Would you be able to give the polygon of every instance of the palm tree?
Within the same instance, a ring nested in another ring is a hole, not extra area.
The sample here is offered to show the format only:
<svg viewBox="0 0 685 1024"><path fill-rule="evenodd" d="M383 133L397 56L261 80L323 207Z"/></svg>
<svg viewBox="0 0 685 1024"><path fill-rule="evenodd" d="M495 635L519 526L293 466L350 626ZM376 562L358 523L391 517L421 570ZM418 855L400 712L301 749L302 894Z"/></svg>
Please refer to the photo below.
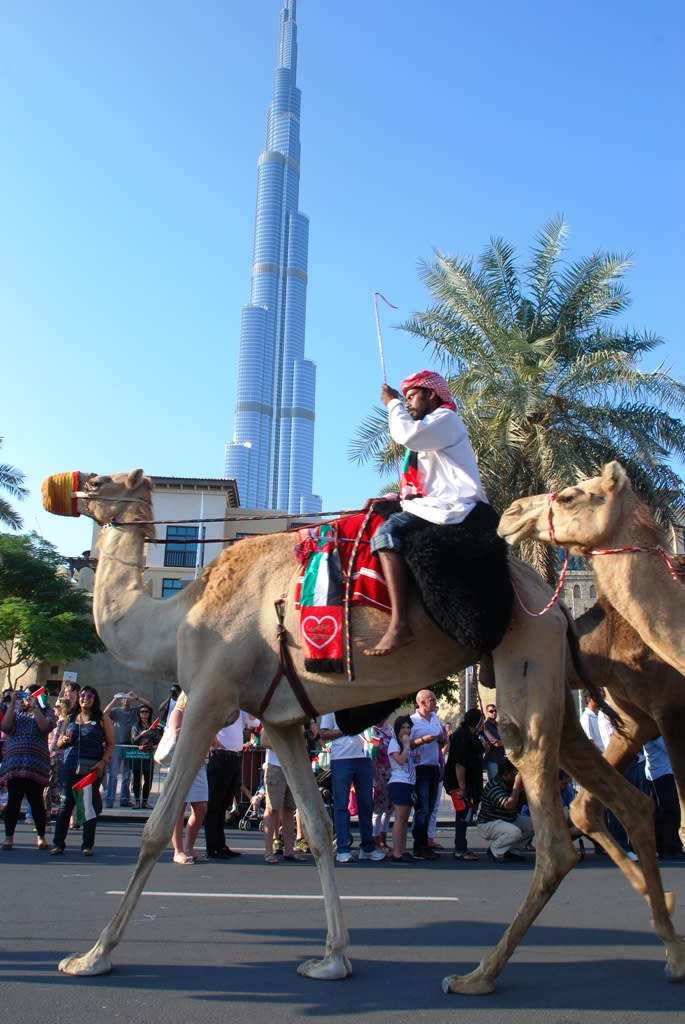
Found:
<svg viewBox="0 0 685 1024"><path fill-rule="evenodd" d="M28 490L23 487L24 479L24 474L13 466L7 465L0 465L0 490L6 491L13 498L22 500L28 496ZM16 531L22 528L23 520L4 497L0 494L0 526L9 528ZM0 449L4 443L4 439L0 437Z"/></svg>
<svg viewBox="0 0 685 1024"><path fill-rule="evenodd" d="M432 307L411 317L403 327L431 348L457 399L477 455L484 486L493 505L500 511L519 495L557 489L582 476L596 474L605 462L618 458L625 466L635 486L665 525L682 517L685 505L682 482L666 460L685 455L685 424L678 416L685 407L685 384L671 377L662 365L650 373L639 369L641 359L663 342L655 335L627 330L610 323L630 305L622 280L632 262L620 253L598 253L571 265L562 259L569 228L557 217L538 234L529 264L520 271L514 249L500 238L493 238L475 267L471 260L437 254L434 261L423 263L420 273L433 299ZM361 427L349 450L352 460L373 460L383 472L392 460L387 443L387 419L379 409ZM526 555L550 581L556 576L553 551L537 548Z"/></svg>

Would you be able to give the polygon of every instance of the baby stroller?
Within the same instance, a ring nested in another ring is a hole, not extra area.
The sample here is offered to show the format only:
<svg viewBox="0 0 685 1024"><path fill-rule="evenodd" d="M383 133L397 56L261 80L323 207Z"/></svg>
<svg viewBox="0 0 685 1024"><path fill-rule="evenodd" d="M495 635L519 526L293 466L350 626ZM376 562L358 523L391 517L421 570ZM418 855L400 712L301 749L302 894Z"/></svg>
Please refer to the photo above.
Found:
<svg viewBox="0 0 685 1024"><path fill-rule="evenodd" d="M316 778L317 785L322 799L323 804L331 820L334 824L332 789L332 774L330 768L321 771L317 773Z"/></svg>
<svg viewBox="0 0 685 1024"><path fill-rule="evenodd" d="M265 811L266 795L262 785L253 795L244 814L240 819L238 823L238 829L247 831L258 829L264 832L264 826L263 819Z"/></svg>

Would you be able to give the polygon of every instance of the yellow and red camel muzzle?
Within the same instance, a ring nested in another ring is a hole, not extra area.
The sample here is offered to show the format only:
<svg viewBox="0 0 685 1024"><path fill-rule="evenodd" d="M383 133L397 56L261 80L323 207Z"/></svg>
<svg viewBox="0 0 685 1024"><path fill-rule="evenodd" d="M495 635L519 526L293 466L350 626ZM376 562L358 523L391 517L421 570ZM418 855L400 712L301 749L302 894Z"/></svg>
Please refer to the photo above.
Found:
<svg viewBox="0 0 685 1024"><path fill-rule="evenodd" d="M79 517L78 498L84 496L79 489L80 479L80 471L73 471L56 474L46 477L41 484L42 501L44 509L53 514L70 517Z"/></svg>

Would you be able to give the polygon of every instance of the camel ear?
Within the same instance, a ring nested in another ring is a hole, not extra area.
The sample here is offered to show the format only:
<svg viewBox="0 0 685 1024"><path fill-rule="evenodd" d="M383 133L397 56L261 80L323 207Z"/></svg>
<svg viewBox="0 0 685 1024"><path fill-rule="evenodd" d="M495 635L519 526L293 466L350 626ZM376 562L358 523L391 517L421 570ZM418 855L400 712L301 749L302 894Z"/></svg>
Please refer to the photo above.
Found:
<svg viewBox="0 0 685 1024"><path fill-rule="evenodd" d="M132 490L139 486L142 482L144 478L144 471L140 468L130 472L127 479L127 487Z"/></svg>
<svg viewBox="0 0 685 1024"><path fill-rule="evenodd" d="M619 491L624 487L627 481L627 475L623 466L618 461L612 461L605 465L602 472L602 478L609 492L613 490Z"/></svg>

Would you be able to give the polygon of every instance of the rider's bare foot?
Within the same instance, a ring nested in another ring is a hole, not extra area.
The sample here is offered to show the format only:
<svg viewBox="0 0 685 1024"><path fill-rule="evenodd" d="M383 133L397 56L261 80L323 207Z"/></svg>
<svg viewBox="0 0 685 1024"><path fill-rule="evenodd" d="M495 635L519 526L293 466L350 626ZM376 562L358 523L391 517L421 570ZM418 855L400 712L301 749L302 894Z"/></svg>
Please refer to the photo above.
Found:
<svg viewBox="0 0 685 1024"><path fill-rule="evenodd" d="M379 657L388 655L401 648L411 643L414 639L414 635L408 627L390 627L379 641L377 645L364 651L365 655L370 656Z"/></svg>

